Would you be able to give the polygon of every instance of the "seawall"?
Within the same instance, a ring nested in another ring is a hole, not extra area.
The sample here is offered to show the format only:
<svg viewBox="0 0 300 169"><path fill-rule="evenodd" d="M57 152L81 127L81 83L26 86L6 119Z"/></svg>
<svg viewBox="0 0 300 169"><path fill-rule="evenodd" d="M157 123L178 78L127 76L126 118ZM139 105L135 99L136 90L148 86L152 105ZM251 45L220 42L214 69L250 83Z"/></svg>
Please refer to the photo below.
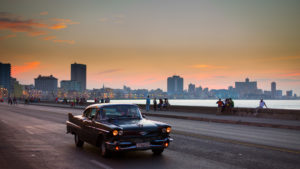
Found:
<svg viewBox="0 0 300 169"><path fill-rule="evenodd" d="M257 117L268 118L280 119L291 120L300 120L300 110L284 109L277 109L263 108L265 109L259 109L257 112L259 113L255 116ZM212 114L219 114L217 111L217 107L213 107L193 106L181 106L173 105L168 108L168 111L180 112L184 113L185 112L193 113ZM230 112L226 112L226 111L220 114L224 115L228 115L245 116L253 117L256 112L256 108L233 108ZM145 104L140 104L138 105L141 109L145 109ZM82 104L82 106L87 106L95 103L84 103L86 104ZM149 108L153 110L153 105L152 104ZM51 103L53 104L55 102L42 102L45 103ZM162 109L159 111L166 111L166 109ZM62 103L56 103L59 104L64 104Z"/></svg>

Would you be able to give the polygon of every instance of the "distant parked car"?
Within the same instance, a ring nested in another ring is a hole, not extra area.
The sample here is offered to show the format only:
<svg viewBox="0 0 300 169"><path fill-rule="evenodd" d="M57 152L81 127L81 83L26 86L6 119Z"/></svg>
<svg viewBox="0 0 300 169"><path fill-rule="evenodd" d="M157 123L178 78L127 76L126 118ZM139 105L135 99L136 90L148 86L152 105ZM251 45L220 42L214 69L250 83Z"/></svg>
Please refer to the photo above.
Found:
<svg viewBox="0 0 300 169"><path fill-rule="evenodd" d="M74 116L70 113L68 115L68 121L66 122L67 128L67 133L73 134L76 146L78 147L82 147L85 141L100 148L102 156L107 156L114 152L133 150L152 150L153 153L157 155L162 153L169 145L173 139L169 137L171 130L171 126L165 123L149 120L143 117L137 105L131 104L94 104L87 107L84 111L82 115Z"/></svg>

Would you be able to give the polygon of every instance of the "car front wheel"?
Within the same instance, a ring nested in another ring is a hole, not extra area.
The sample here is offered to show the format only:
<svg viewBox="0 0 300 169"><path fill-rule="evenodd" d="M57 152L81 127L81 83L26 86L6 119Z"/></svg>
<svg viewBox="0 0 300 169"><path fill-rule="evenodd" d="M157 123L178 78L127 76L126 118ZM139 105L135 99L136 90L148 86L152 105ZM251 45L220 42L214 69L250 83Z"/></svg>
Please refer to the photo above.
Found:
<svg viewBox="0 0 300 169"><path fill-rule="evenodd" d="M82 147L84 143L84 141L83 141L79 138L78 134L74 134L75 145L78 147Z"/></svg>
<svg viewBox="0 0 300 169"><path fill-rule="evenodd" d="M153 154L156 155L161 155L164 150L163 148L161 149L152 149Z"/></svg>

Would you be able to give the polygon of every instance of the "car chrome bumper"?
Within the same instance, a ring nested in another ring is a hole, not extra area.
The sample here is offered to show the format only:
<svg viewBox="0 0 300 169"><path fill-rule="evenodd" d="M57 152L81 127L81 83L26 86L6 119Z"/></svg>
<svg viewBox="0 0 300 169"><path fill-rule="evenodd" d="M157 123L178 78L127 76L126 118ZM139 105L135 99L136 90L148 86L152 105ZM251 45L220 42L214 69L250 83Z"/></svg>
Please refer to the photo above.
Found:
<svg viewBox="0 0 300 169"><path fill-rule="evenodd" d="M166 146L165 148L165 143L169 143L173 141L173 139L171 138L164 138L166 139L157 140L153 140L151 141L149 146L145 147L137 147L136 143L132 142L122 142L118 141L110 142L106 142L106 148L112 151L121 151L132 150L143 150L156 149L167 148ZM116 149L116 147L119 147L119 149L117 150Z"/></svg>

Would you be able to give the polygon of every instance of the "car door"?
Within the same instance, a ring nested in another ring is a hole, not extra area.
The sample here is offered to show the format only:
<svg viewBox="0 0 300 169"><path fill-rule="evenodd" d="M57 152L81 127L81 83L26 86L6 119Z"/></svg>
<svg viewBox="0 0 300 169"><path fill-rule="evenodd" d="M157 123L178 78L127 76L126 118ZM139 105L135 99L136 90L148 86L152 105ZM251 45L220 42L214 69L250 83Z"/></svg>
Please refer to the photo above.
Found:
<svg viewBox="0 0 300 169"><path fill-rule="evenodd" d="M90 116L91 118L91 112L92 108L89 108L84 111L82 120L81 127L82 128L80 137L85 141L88 142L92 141L91 140L90 130L91 121Z"/></svg>
<svg viewBox="0 0 300 169"><path fill-rule="evenodd" d="M95 131L95 123L94 119L96 116L97 108L90 108L88 113L87 116L86 120L83 122L85 123L84 128L85 134L87 139L87 143L88 142L92 144L95 144L97 137L97 133Z"/></svg>

